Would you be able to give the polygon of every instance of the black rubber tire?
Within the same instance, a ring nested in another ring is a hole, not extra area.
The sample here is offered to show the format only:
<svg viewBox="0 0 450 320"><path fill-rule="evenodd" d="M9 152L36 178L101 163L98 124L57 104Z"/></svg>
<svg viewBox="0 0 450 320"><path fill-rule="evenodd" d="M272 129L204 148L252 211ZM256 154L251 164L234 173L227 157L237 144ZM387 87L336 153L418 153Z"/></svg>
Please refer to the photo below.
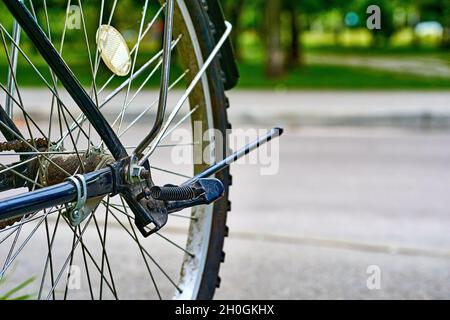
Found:
<svg viewBox="0 0 450 320"><path fill-rule="evenodd" d="M213 221L210 233L210 237L206 262L199 289L197 299L204 300L212 299L216 289L220 283L219 270L225 256L223 251L224 243L224 239L228 233L228 229L226 225L227 214L230 207L230 203L228 199L230 182L231 180L229 168L220 172L215 176L223 182L225 189L225 196L219 200L214 204L213 217ZM207 71L209 85L210 89L213 112L214 124L215 129L220 130L224 138L227 142L227 129L231 129L227 116L228 100L225 95L223 74L220 65L220 55L213 62ZM214 26L210 20L208 15L206 2L199 0L184 0L190 14L202 51L203 57L208 57L215 46L214 35ZM228 143L224 143L222 154L227 154Z"/></svg>

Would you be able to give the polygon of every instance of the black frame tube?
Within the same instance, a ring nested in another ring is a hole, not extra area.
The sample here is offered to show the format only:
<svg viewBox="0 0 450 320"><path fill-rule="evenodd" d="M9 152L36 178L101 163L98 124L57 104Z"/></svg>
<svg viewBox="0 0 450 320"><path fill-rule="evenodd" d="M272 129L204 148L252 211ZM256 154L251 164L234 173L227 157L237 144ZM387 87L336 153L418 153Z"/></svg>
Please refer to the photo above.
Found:
<svg viewBox="0 0 450 320"><path fill-rule="evenodd" d="M5 220L12 219L43 210L54 206L76 201L77 199L77 188L73 182L67 181L56 185L47 187L34 191L21 194L0 200L0 220ZM85 181L87 186L87 199L99 197L114 193L115 189L113 173L113 169L109 167L94 172L83 175Z"/></svg>

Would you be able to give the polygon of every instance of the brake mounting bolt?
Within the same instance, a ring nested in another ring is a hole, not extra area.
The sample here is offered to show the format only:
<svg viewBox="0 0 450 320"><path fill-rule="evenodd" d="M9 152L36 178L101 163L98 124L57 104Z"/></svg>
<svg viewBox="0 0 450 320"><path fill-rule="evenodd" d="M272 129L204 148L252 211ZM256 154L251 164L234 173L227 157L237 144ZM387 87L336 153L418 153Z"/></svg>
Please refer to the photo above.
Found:
<svg viewBox="0 0 450 320"><path fill-rule="evenodd" d="M148 179L152 176L151 175L149 170L145 170L145 169L141 171L140 174L141 179Z"/></svg>

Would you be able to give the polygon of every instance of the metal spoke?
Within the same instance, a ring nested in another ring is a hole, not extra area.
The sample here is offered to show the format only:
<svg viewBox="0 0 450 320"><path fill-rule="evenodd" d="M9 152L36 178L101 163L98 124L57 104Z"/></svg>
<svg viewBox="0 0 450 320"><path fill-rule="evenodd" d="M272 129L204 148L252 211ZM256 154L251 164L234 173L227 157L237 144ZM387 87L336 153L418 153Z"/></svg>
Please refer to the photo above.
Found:
<svg viewBox="0 0 450 320"><path fill-rule="evenodd" d="M138 77L156 61L160 58L162 54L162 50L159 52L144 64L139 70L134 73L132 77L131 77L126 80L107 96L100 104L98 108L101 109L104 107L115 97L124 89L129 85L129 83ZM81 126L86 120L86 118L82 112L70 127L70 131L73 131ZM59 147L69 134L69 131L65 131L61 136L61 137L56 144L57 147ZM181 34L173 43L173 47L175 47L181 38ZM102 93L108 84L107 82L100 90L99 88L98 94ZM113 80L114 75L109 79Z"/></svg>
<svg viewBox="0 0 450 320"><path fill-rule="evenodd" d="M96 49L95 64L94 76L95 75L94 79L95 79L100 65L101 60L99 58L99 48L97 45ZM109 26L111 24L115 11L117 3L117 0L114 0L114 2L109 16L107 25ZM104 0L102 0L100 13L99 16L99 23L98 27L100 28L101 24L102 26L104 7ZM100 94L100 91L98 91L98 94Z"/></svg>
<svg viewBox="0 0 450 320"><path fill-rule="evenodd" d="M216 46L212 51L208 58L190 84L186 91L183 95L179 100L174 108L170 114L166 122L159 132L155 139L152 143L149 151L140 159L139 164L142 166L153 153L172 122L196 86L211 63L219 52L222 46L225 42L231 32L232 27L230 23L225 22L227 29L218 42Z"/></svg>
<svg viewBox="0 0 450 320"><path fill-rule="evenodd" d="M31 139L34 140L29 121L31 119L31 121L45 138L45 135L39 127L31 118L26 111L25 112L23 101L19 90L17 81L14 72L11 72L10 74L12 78L17 95L19 100L19 104L18 105L19 107L22 111L28 132ZM13 70L14 66L14 62L11 59L7 48L6 41L3 31L2 30L1 35L5 53L8 63L10 69ZM8 88L4 88L2 84L2 88L11 99L12 100L16 102L14 98L12 97L12 93L8 91Z"/></svg>
<svg viewBox="0 0 450 320"><path fill-rule="evenodd" d="M30 234L24 241L22 244L8 262L3 268L0 273L0 279L2 279L3 278L5 273L17 257L24 248L25 246L33 236L48 214L46 214L39 222L37 225Z"/></svg>
<svg viewBox="0 0 450 320"><path fill-rule="evenodd" d="M199 106L194 107L192 110L183 117L180 120L180 121L175 124L171 129L167 131L165 135L162 136L161 141L165 139L168 136L182 124L188 119L192 116L192 114L196 112L199 108Z"/></svg>
<svg viewBox="0 0 450 320"><path fill-rule="evenodd" d="M7 257L3 266L3 269L5 269L8 264L15 247L20 236L22 230L23 224L22 224L18 227L19 228L15 230L16 234L14 238L13 242L9 250ZM25 214L24 216L23 215L20 222L23 222L26 218ZM39 176L39 172L36 176L35 181ZM35 184L32 189L33 191L35 187Z"/></svg>
<svg viewBox="0 0 450 320"><path fill-rule="evenodd" d="M97 74L99 65L100 65L99 56L99 50L98 46L96 47L95 58L94 60L95 62L94 79L96 79ZM102 0L100 9L99 18L98 28L100 28L102 24L104 11L105 4L105 0ZM93 81L95 82L95 80Z"/></svg>
<svg viewBox="0 0 450 320"><path fill-rule="evenodd" d="M49 294L46 299L47 300L49 300L52 295L52 294L59 282L69 262L72 255L73 250L77 247L80 241L79 239L75 241L74 248L66 259L63 265L63 266L57 276ZM92 215L91 215L85 224L81 233L81 235L85 232L89 224L92 219Z"/></svg>
<svg viewBox="0 0 450 320"><path fill-rule="evenodd" d="M154 233L171 244L175 247L181 250L193 258L195 257L195 254L192 253L188 251L184 248L176 243L172 240L163 235L159 232ZM127 212L119 209L114 205L111 205L111 207L112 207L123 214L128 218L134 220L136 219ZM123 206L123 208L127 209L129 207Z"/></svg>
<svg viewBox="0 0 450 320"><path fill-rule="evenodd" d="M128 218L129 223L135 239L139 248L140 252L146 266L148 272L150 276L154 287L159 299L162 300L162 298L159 290L152 272L147 260L147 259L143 251L143 249L138 239L133 225L130 218Z"/></svg>
<svg viewBox="0 0 450 320"><path fill-rule="evenodd" d="M44 267L43 275L42 275L38 296L38 300L42 299L41 298L42 293L45 280L45 277L47 273L48 266L50 265L51 279L51 285L53 288L55 282L54 277L53 265L52 260L52 250L58 227L61 215L61 210L59 210L55 225L50 242L47 239L48 246L48 253ZM46 229L47 237L48 239L48 232L47 217L46 219ZM53 299L55 299L55 292L53 292Z"/></svg>
<svg viewBox="0 0 450 320"><path fill-rule="evenodd" d="M148 252L146 249L139 244L139 246L143 251L157 267L175 288L181 293L182 293L182 291L165 271L155 260ZM128 230L112 211L111 210L111 214L119 224L129 235L135 242L138 242L137 238Z"/></svg>
<svg viewBox="0 0 450 320"><path fill-rule="evenodd" d="M82 249L84 249L87 256L93 264L96 269L100 274L100 275L104 280L105 283L111 291L115 297L117 299L118 299L114 289L101 271L101 270L90 251L83 242L82 238L84 231L79 234L75 233L77 240L76 242L81 244ZM71 229L75 232L76 228L72 227L70 223L64 218L64 220ZM88 221L89 222L95 216L95 212L97 208L91 215Z"/></svg>
<svg viewBox="0 0 450 320"><path fill-rule="evenodd" d="M37 152L39 153L39 150L38 150L27 141L17 134L12 130L4 123L1 121L0 120L0 125L10 132L15 136L29 147L33 149ZM40 155L50 162L63 172L65 174L68 176L70 176L70 175L67 171L62 168L48 157L43 154L40 154Z"/></svg>
<svg viewBox="0 0 450 320"><path fill-rule="evenodd" d="M38 299L60 299L59 295L65 299L76 293L70 289L70 273L65 280L65 273L73 264L83 260L86 277L82 276L83 282L87 281L90 299L111 297L107 290L118 300L114 276L111 266L111 242L114 235L108 234L108 227L116 226L115 221L125 230L133 243L129 248L138 249L150 278L146 283L150 287L153 285L159 299L162 299L159 282L169 281L180 294L183 291L165 269L166 266L149 253L134 223L135 218L120 195L121 204L110 203L110 196L99 202L106 207L104 221L94 215L98 207L89 215L88 219L78 226L72 226L63 212L64 205L22 216L19 222L0 230L0 235L6 235L0 241L1 244L9 239L5 245L12 243L0 272L0 281L20 255L20 260L27 250L23 250L41 226L42 235L45 231L45 243L39 248L45 252L38 270L40 276ZM42 188L39 172L45 165L52 164L67 176L73 176L53 160L58 155L75 155L80 165L75 172L85 173L83 159L91 150L100 150L106 154L112 153L109 150L103 150L104 141L99 144L92 125L82 112L75 118L62 100L64 98L59 79L50 67L49 73L41 72L19 45L20 39L15 32L11 35L0 22L1 37L11 74L6 86L0 83L0 93L3 90L10 105L21 109L30 140L20 136L20 132L12 132L12 135L29 147L21 152L0 152L0 160L8 156L20 157L21 163L0 164L0 175L9 172L8 177L16 174L23 185ZM150 5L148 0L142 1L142 12L136 25L139 23L137 39L130 51L132 60L129 77L112 91L100 96L117 75L101 77L99 72L101 63L99 48L89 38L87 24L90 20L85 20L85 10L90 10L85 2L83 7L82 0L67 1L65 20L61 38L52 36L51 23L54 14L51 2L47 8L47 0L35 8L44 12L36 12L32 0L28 0L30 11L37 22L39 16L50 42L60 40L59 54L62 58L66 37L71 35L66 26L72 2L79 5L83 34L78 35L82 47L86 47L90 76L87 91L99 110L111 103L110 102L119 95L125 94L118 115L114 115L111 127L115 129L120 139L158 105L166 104L169 93L186 77L190 70L185 70L171 85L169 80L170 57L183 35L172 40L171 32L168 41L164 41L163 49L159 51L141 66L137 56L141 54L144 39L166 9L167 13L174 0L162 4L150 18ZM141 150L145 155L139 161L141 165L157 148L193 147L196 143L162 144L176 129L187 123L200 108L200 105L192 104L190 111L181 116L179 112L201 80L204 79L206 70L217 54L231 29L227 23L227 30L196 74L192 75L189 85L166 118L162 113L161 129ZM21 95L17 75L20 81L23 78L14 72L17 59L21 54L50 92L49 101L51 100L49 125L44 125L45 134L27 111ZM138 116L130 117L130 109L161 68L164 75L160 84L160 97L147 106ZM99 28L105 23L109 9L112 6L107 23L111 24L118 1L97 1L100 12L95 12L94 29L98 19ZM163 247L174 247L175 254L183 255L185 259L196 257L197 252L190 252L188 247L183 246L160 232L155 234L162 239ZM56 258L56 236L62 234L60 219L64 220L74 235L67 234L68 242L63 256ZM39 165L35 181L17 169L35 161ZM152 170L191 180L191 176L152 165ZM38 150L34 143L33 133L48 140L48 147ZM90 234L84 234L90 224L92 232L97 232L98 239L92 239L99 251L92 250ZM198 218L175 213L170 216L196 221ZM136 151L142 143L124 148ZM12 131L8 125L0 120L0 127ZM56 224L54 218L49 218L49 214L57 213ZM29 235L25 235L25 230L32 230ZM35 222L27 228L23 228L24 225ZM92 230L93 219L96 231ZM139 77L139 87L136 79Z"/></svg>
<svg viewBox="0 0 450 320"><path fill-rule="evenodd" d="M21 101L17 101L7 90L9 90L1 83L0 82L0 87L6 94L11 100L15 104L20 108L24 116L24 119L27 125L27 129L28 129L30 134L30 138L32 138L32 134L30 132L30 127L28 123L28 121L32 121L30 122L37 128L44 138L48 139L41 129L39 127L35 122L24 108L22 103ZM19 95L19 92L16 88L16 91Z"/></svg>
<svg viewBox="0 0 450 320"><path fill-rule="evenodd" d="M33 187L37 186L40 187L44 187L36 181L33 181L33 180L18 172L17 171L10 168L2 164L0 164L0 167L5 168L6 171L10 170L11 172L12 173L32 184ZM23 162L19 164L23 165Z"/></svg>
<svg viewBox="0 0 450 320"><path fill-rule="evenodd" d="M190 216L183 215L179 214L178 214L173 213L169 215L175 217L183 218L195 221L198 221L198 218Z"/></svg>
<svg viewBox="0 0 450 320"><path fill-rule="evenodd" d="M179 249L188 255L192 258L195 258L195 255L176 243L172 240L163 235L159 232L156 232L157 235L171 244L175 247Z"/></svg>
<svg viewBox="0 0 450 320"><path fill-rule="evenodd" d="M161 57L163 53L163 50L161 50L157 53L151 58L142 66L130 77L126 80L118 87L105 99L104 103L109 101L120 92L120 91L128 86L130 82L134 80L143 73L146 69ZM103 92L107 87L111 81L115 78L115 74L114 73L107 81L104 85L100 88L99 93ZM181 33L177 39L172 42L172 46L176 46L176 45L182 37ZM132 50L130 53L134 52Z"/></svg>
<svg viewBox="0 0 450 320"><path fill-rule="evenodd" d="M160 99L156 99L129 124L123 131L119 133L119 137L121 137L130 129L146 114L153 108L155 107L159 100ZM168 90L171 91L185 76L189 73L189 69L188 69L177 79L174 82L169 88ZM159 62L162 63L162 61Z"/></svg>
<svg viewBox="0 0 450 320"><path fill-rule="evenodd" d="M192 177L179 173L165 169L159 168L160 167L150 166L150 168L155 170L171 174L177 176L189 179L192 178Z"/></svg>
<svg viewBox="0 0 450 320"><path fill-rule="evenodd" d="M113 277L109 260L106 250L106 240L108 220L109 210L109 205L110 197L108 196L106 203L106 209L104 227L103 234L103 238L102 236L97 222L95 217L94 216L94 220L99 238L102 246L102 250L101 271L101 275L102 273L103 275L105 259L109 273L116 298L117 298L117 293L114 280ZM103 296L103 276L100 281L100 290L99 299L102 300Z"/></svg>
<svg viewBox="0 0 450 320"><path fill-rule="evenodd" d="M9 261L10 260L16 245L22 229L22 224L15 232L16 234L13 240L13 242L8 252L8 254L3 265L3 269L5 269L6 265L8 265ZM21 221L23 221L24 217L22 217Z"/></svg>
<svg viewBox="0 0 450 320"><path fill-rule="evenodd" d="M164 270L155 260L145 248L140 245L139 246L145 254L149 258L169 281L180 293L183 292L167 273ZM110 213L113 217L119 224L128 234L131 238L133 240L137 243L137 240L129 230L123 224L117 216L112 212Z"/></svg>
<svg viewBox="0 0 450 320"><path fill-rule="evenodd" d="M37 17L33 3L33 1L31 0L29 0L30 5L32 13L35 19L37 20Z"/></svg>
<svg viewBox="0 0 450 320"><path fill-rule="evenodd" d="M7 87L12 96L14 96L15 89L15 82L12 78L12 73L17 69L18 55L13 45L11 45L11 52L12 68L8 68L8 80ZM5 110L7 114L12 121L14 115L13 110L13 103L8 95L5 103ZM13 21L13 38L16 42L20 42L21 30L20 26L17 21Z"/></svg>
<svg viewBox="0 0 450 320"><path fill-rule="evenodd" d="M143 30L145 18L147 12L148 4L148 0L145 0L139 31L138 36L138 43L136 44L136 48L131 68L131 75L130 79L133 76L137 60L137 58L141 41L141 37ZM119 124L117 132L121 132L120 131L127 106L128 97L131 89L132 81L130 81L126 92L123 105Z"/></svg>
<svg viewBox="0 0 450 320"><path fill-rule="evenodd" d="M141 39L140 37L134 46L130 51L130 55L131 53L132 55L137 48L138 43L140 43L147 34L153 25L157 20L159 16L162 12L165 7L166 4L163 4L156 14L154 18L149 23L146 28L142 34ZM116 76L115 74L114 74L110 76L110 77L101 88L99 91L99 93L103 91ZM142 72L144 68L140 67L142 68L139 71L135 73L131 79L136 78L138 72ZM162 50L156 55L158 56L162 55ZM111 22L112 17L110 15L110 21L108 22L108 26ZM100 62L99 60L97 67L98 68ZM128 81L126 85L125 83L125 88L128 84ZM114 4L115 5L117 1L118 0L116 0ZM150 66L148 65L148 63L146 67ZM129 78L127 81L130 80Z"/></svg>
<svg viewBox="0 0 450 320"><path fill-rule="evenodd" d="M128 216L128 221L130 225L130 227L133 233L134 238L136 243L139 248L140 252L146 266L147 270L149 274L154 287L159 299L162 300L162 298L159 290L152 272L147 260L147 259L143 251L143 247L140 243L132 223L130 218ZM124 206L125 204L123 198L121 196L121 201Z"/></svg>
<svg viewBox="0 0 450 320"><path fill-rule="evenodd" d="M57 100L60 104L66 111L72 119L74 121L76 121L72 114L70 112L49 83L37 68L32 62L31 60L24 52L20 47L12 38L2 24L0 24L0 27L3 31L8 37L21 54L26 60L34 70L36 73L41 79L45 85ZM84 131L82 128L79 128L86 137L89 138L89 137Z"/></svg>
<svg viewBox="0 0 450 320"><path fill-rule="evenodd" d="M74 138L72 134L70 134L71 141L73 145L74 149L75 152L79 162L79 164L81 168L83 173L85 173L84 163L83 162L81 158L80 154L77 148L77 143ZM66 117L63 111L62 110L62 114L67 130L69 127L69 125ZM78 172L78 169L77 170Z"/></svg>
<svg viewBox="0 0 450 320"><path fill-rule="evenodd" d="M18 229L20 226L31 222L37 220L42 217L44 216L42 215L35 217L36 213L35 213L24 221L16 223L15 225L8 227L4 229L0 230L0 233L3 233L8 231L13 230L11 233L6 236L1 240L0 239L0 244L1 244L8 239L11 235L15 233L14 229L15 230Z"/></svg>
<svg viewBox="0 0 450 320"><path fill-rule="evenodd" d="M2 174L11 170L18 167L23 166L23 165L33 161L37 159L38 157L36 156L19 163L17 163L11 166L6 168L7 169L0 170L0 174Z"/></svg>
<svg viewBox="0 0 450 320"><path fill-rule="evenodd" d="M74 252L75 251L76 235L77 230L76 229L72 229L73 232L72 243L70 254L69 270L68 270L66 283L64 293L64 300L67 300L68 290L68 286L71 274L70 273L71 268L73 264ZM51 293L54 294L54 290L52 290ZM53 288L56 284L55 284L51 287ZM49 300L48 296L47 299L48 300Z"/></svg>
<svg viewBox="0 0 450 320"><path fill-rule="evenodd" d="M61 105L58 99L58 111L59 117L60 129L62 132L61 118L62 114L67 129L69 129L68 121L64 112ZM83 162L79 153L77 149L77 143L71 134L70 137L81 167L83 172L85 172ZM44 6L49 36L50 41L51 39L50 25L49 22L46 1L44 1ZM59 97L58 93L57 84L57 79L53 71L54 70L50 70L52 76L53 84L53 88L55 92ZM84 21L84 16L82 12L82 7L80 1L79 2L80 6L82 15L83 25L85 28ZM89 48L89 44L87 38L86 31L85 34L88 47L88 52L90 53ZM63 43L62 41L61 46L60 54L62 54ZM55 99L54 95L52 98L52 104ZM91 59L90 54L89 59ZM92 66L92 61L90 65ZM79 133L82 131L80 129ZM63 27L66 29L66 26ZM70 5L70 0L69 3ZM90 139L90 134L89 137Z"/></svg>
<svg viewBox="0 0 450 320"><path fill-rule="evenodd" d="M162 64L162 60L160 60L147 77L142 84L135 93L133 97L125 104L122 110L117 117L116 117L111 126L114 127L117 122L119 121L119 128L117 132L120 133L121 122L125 113L125 112L137 96L147 83L154 75Z"/></svg>
<svg viewBox="0 0 450 320"><path fill-rule="evenodd" d="M86 251L85 246L83 242L82 236L80 236L80 239L82 247L82 254L86 272L86 274L88 282L89 290L91 298L91 300L94 300L94 296L92 288L91 279L88 265L86 257ZM81 230L79 226L78 227L78 232L81 232Z"/></svg>
<svg viewBox="0 0 450 320"><path fill-rule="evenodd" d="M84 16L83 7L81 1L82 0L78 0L79 8L80 6L81 19L83 27L86 46L90 67L92 78L92 90L94 97L94 101L97 109L99 105L98 100L98 96L96 84L96 70L94 70L94 65L93 65L89 42L87 32ZM91 143L91 134L90 136L91 129L91 125L89 122L89 128L88 133L89 131L88 140L88 145L92 144ZM77 136L76 142L78 143L79 135ZM98 47L96 51L97 53L98 51ZM69 129L68 125L66 129Z"/></svg>
<svg viewBox="0 0 450 320"><path fill-rule="evenodd" d="M64 26L61 37L59 54L62 56L67 28L67 23L70 10L71 2L71 0L68 0L66 8L66 12ZM52 127L52 122L54 110L55 100L56 100L54 96L52 96L51 108L50 110L49 121L48 134L49 140L51 139ZM60 132L61 136L62 134L62 130L61 117L60 115L61 111L61 107L59 103L58 104L58 120ZM57 86L58 80L56 76L54 74L52 69L51 71L54 79L54 83L56 87ZM48 29L50 29L49 24L48 22ZM48 16L47 12L46 10L46 15Z"/></svg>

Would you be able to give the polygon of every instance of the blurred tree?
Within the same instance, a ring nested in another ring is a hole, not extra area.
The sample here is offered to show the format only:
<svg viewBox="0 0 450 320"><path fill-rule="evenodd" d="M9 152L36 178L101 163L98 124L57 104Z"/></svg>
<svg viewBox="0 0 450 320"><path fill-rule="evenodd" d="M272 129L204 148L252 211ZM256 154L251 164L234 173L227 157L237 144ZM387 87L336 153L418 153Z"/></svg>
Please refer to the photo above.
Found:
<svg viewBox="0 0 450 320"><path fill-rule="evenodd" d="M303 65L303 58L301 45L302 33L302 26L305 24L300 21L301 17L311 16L320 14L329 10L344 7L349 2L337 0L299 0L293 1L289 0L285 0L285 9L289 12L290 20L290 45L288 49L288 53L286 55L288 65L295 68Z"/></svg>
<svg viewBox="0 0 450 320"><path fill-rule="evenodd" d="M372 5L376 5L380 7L381 11L381 29L375 29L370 31L373 33L374 38L373 45L380 48L385 46L388 41L392 36L395 32L394 15L395 1L389 0L360 0L354 2L356 6L356 10L361 18L362 17L364 18L360 20L364 22L364 26L368 16L367 12L367 8Z"/></svg>
<svg viewBox="0 0 450 320"><path fill-rule="evenodd" d="M294 68L298 67L302 64L303 60L300 41L301 37L301 25L300 25L298 9L296 2L288 1L287 8L289 12L290 24L290 38L291 38L289 51L287 55L287 63L290 68Z"/></svg>
<svg viewBox="0 0 450 320"><path fill-rule="evenodd" d="M232 41L237 59L241 58L240 57L240 52L239 37L242 33L241 24L241 20L242 14L244 10L244 6L247 2L244 0L238 0L240 1L232 0L223 0L222 2L224 9L227 18L233 26L233 30L231 34L231 41Z"/></svg>
<svg viewBox="0 0 450 320"><path fill-rule="evenodd" d="M264 27L266 38L266 66L265 70L268 77L280 77L284 72L284 56L281 44L281 26L282 0L266 0L265 11L265 29Z"/></svg>
<svg viewBox="0 0 450 320"><path fill-rule="evenodd" d="M418 0L418 7L421 14L421 21L436 21L442 24L444 28L444 33L443 37L442 46L446 48L450 48L450 1L446 0Z"/></svg>
<svg viewBox="0 0 450 320"><path fill-rule="evenodd" d="M302 25L304 25L300 19L303 15L303 17L319 14L331 9L343 6L342 1L336 0L298 0L294 1L288 0L267 0L265 6L265 22L266 52L267 57L266 62L266 72L269 77L277 77L283 74L285 70L285 66L292 68L302 66L303 62L302 47L301 48L302 38ZM284 54L281 41L281 16L286 10L288 14L290 27L289 33L290 35L290 42Z"/></svg>

